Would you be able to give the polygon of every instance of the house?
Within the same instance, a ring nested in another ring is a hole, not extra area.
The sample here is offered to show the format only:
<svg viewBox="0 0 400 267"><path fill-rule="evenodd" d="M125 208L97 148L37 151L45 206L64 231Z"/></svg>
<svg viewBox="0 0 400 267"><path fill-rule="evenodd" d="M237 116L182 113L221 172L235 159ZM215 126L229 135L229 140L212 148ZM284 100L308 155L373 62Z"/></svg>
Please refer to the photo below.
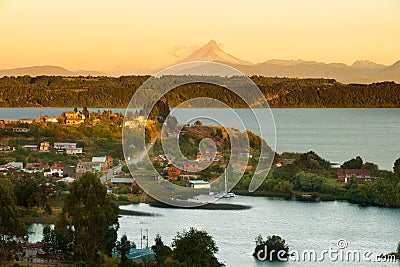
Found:
<svg viewBox="0 0 400 267"><path fill-rule="evenodd" d="M368 169L344 169L339 168L337 171L338 178L338 182L343 183L348 183L353 175L357 178L358 183L363 183L368 180L372 181L376 178L372 176L372 171Z"/></svg>
<svg viewBox="0 0 400 267"><path fill-rule="evenodd" d="M102 170L102 166L100 162L85 162L79 161L76 167L76 177L78 178L82 176L85 173L89 171L94 173L98 172Z"/></svg>
<svg viewBox="0 0 400 267"><path fill-rule="evenodd" d="M0 146L0 151L10 151L13 149L9 146Z"/></svg>
<svg viewBox="0 0 400 267"><path fill-rule="evenodd" d="M157 163L161 166L165 165L163 164L168 164L169 162L169 161L165 154L161 154L155 157L151 158L151 162L153 163Z"/></svg>
<svg viewBox="0 0 400 267"><path fill-rule="evenodd" d="M68 125L78 125L82 123L84 123L85 117L85 115L81 113L83 112L78 111L74 112L67 112L63 113L65 114L66 121L64 122Z"/></svg>
<svg viewBox="0 0 400 267"><path fill-rule="evenodd" d="M56 182L63 182L67 184L68 185L72 184L75 180L74 178L69 177L65 177L60 179Z"/></svg>
<svg viewBox="0 0 400 267"><path fill-rule="evenodd" d="M69 155L82 155L83 151L83 149L81 148L67 148L66 150L66 154Z"/></svg>
<svg viewBox="0 0 400 267"><path fill-rule="evenodd" d="M222 156L222 152L217 148L200 148L197 153L197 160L200 161L210 161L214 159Z"/></svg>
<svg viewBox="0 0 400 267"><path fill-rule="evenodd" d="M51 123L58 123L58 118L56 117L48 117L47 119L46 117L46 122Z"/></svg>
<svg viewBox="0 0 400 267"><path fill-rule="evenodd" d="M252 158L252 154L251 156L250 152L240 152L239 154L241 157L250 158L248 159Z"/></svg>
<svg viewBox="0 0 400 267"><path fill-rule="evenodd" d="M187 172L197 172L199 168L199 162L197 161L185 161L184 164L184 171Z"/></svg>
<svg viewBox="0 0 400 267"><path fill-rule="evenodd" d="M113 159L111 155L106 155L106 161L109 166L113 166Z"/></svg>
<svg viewBox="0 0 400 267"><path fill-rule="evenodd" d="M74 178L75 180L76 176L76 167L74 166L64 166L63 176L68 177Z"/></svg>
<svg viewBox="0 0 400 267"><path fill-rule="evenodd" d="M32 119L21 119L17 122L21 123L26 124L31 124L35 121Z"/></svg>
<svg viewBox="0 0 400 267"><path fill-rule="evenodd" d="M96 126L100 124L100 119L96 118L92 120L91 124L92 126Z"/></svg>
<svg viewBox="0 0 400 267"><path fill-rule="evenodd" d="M134 178L113 178L112 177L111 182L112 187L118 187L122 185L124 185L128 187L130 187L134 184L135 180Z"/></svg>
<svg viewBox="0 0 400 267"><path fill-rule="evenodd" d="M164 173L167 174L169 179L172 180L177 180L180 174L180 169L177 167L173 165L170 166L165 168L164 169Z"/></svg>
<svg viewBox="0 0 400 267"><path fill-rule="evenodd" d="M25 168L27 169L38 170L42 170L47 169L50 167L46 164L38 163L27 163Z"/></svg>
<svg viewBox="0 0 400 267"><path fill-rule="evenodd" d="M110 161L108 157L107 156L104 156L100 157L92 157L92 162L100 163L101 169L103 170L105 169L110 165L109 162ZM112 158L113 157L109 156L111 159L111 166L112 164Z"/></svg>
<svg viewBox="0 0 400 267"><path fill-rule="evenodd" d="M37 145L24 145L23 148L28 150L31 151L37 151L38 149Z"/></svg>
<svg viewBox="0 0 400 267"><path fill-rule="evenodd" d="M10 162L5 165L7 169L22 169L23 167L23 163L21 162Z"/></svg>
<svg viewBox="0 0 400 267"><path fill-rule="evenodd" d="M48 142L41 142L40 145L39 150L42 151L49 151L50 147L50 143Z"/></svg>
<svg viewBox="0 0 400 267"><path fill-rule="evenodd" d="M14 131L12 132L19 133L26 133L30 131L30 129L28 128L17 127L12 129Z"/></svg>
<svg viewBox="0 0 400 267"><path fill-rule="evenodd" d="M66 150L68 148L75 148L77 147L77 143L71 143L59 142L55 142L54 144L54 148L57 149L62 150Z"/></svg>
<svg viewBox="0 0 400 267"><path fill-rule="evenodd" d="M50 176L57 177L63 177L63 173L64 167L62 167L64 166L54 165L50 167Z"/></svg>
<svg viewBox="0 0 400 267"><path fill-rule="evenodd" d="M136 121L124 121L124 127L130 128L132 128L130 129L135 128L136 123L134 122Z"/></svg>
<svg viewBox="0 0 400 267"><path fill-rule="evenodd" d="M295 160L296 159L290 159L280 158L276 160L276 166L278 167L285 166L289 165L294 164Z"/></svg>
<svg viewBox="0 0 400 267"><path fill-rule="evenodd" d="M136 118L134 118L131 120L124 121L124 127L133 128L137 128L143 126L145 126L147 122L147 120L146 116L139 116Z"/></svg>
<svg viewBox="0 0 400 267"><path fill-rule="evenodd" d="M187 183L187 187L190 187L196 189L210 189L210 183L203 180L189 180Z"/></svg>
<svg viewBox="0 0 400 267"><path fill-rule="evenodd" d="M183 174L179 175L179 178L182 180L197 180L201 178L200 175L197 175L193 173L188 173L190 174Z"/></svg>

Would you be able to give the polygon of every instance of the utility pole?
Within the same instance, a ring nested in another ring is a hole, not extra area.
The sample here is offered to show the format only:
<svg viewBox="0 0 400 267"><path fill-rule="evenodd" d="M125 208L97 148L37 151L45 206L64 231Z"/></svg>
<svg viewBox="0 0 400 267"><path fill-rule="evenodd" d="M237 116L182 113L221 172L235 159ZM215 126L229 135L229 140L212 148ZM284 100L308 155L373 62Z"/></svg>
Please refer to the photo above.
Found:
<svg viewBox="0 0 400 267"><path fill-rule="evenodd" d="M149 241L148 236L149 238L148 233L148 229L146 229L146 240L147 242L146 249L150 248L149 247L149 242L148 244Z"/></svg>
<svg viewBox="0 0 400 267"><path fill-rule="evenodd" d="M144 229L146 233L146 235L143 235L143 229L141 229L141 239L140 237L141 243L141 249L143 249L143 240L146 240L146 245L145 249L148 249L149 247L148 233L148 229Z"/></svg>

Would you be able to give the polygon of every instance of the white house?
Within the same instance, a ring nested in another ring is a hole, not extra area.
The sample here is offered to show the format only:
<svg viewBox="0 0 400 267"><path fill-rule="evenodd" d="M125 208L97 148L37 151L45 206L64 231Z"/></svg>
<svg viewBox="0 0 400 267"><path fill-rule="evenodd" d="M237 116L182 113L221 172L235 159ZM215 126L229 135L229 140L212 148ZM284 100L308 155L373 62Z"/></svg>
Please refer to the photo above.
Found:
<svg viewBox="0 0 400 267"><path fill-rule="evenodd" d="M6 164L6 167L9 169L22 169L23 167L23 163L21 162L10 162Z"/></svg>
<svg viewBox="0 0 400 267"><path fill-rule="evenodd" d="M107 162L107 160L106 156L101 156L103 157L92 157L92 162L96 162L105 163Z"/></svg>
<svg viewBox="0 0 400 267"><path fill-rule="evenodd" d="M203 180L189 180L187 184L189 188L190 187L196 189L209 189L210 187L210 183Z"/></svg>
<svg viewBox="0 0 400 267"><path fill-rule="evenodd" d="M58 176L56 175L57 173L59 177L62 177L63 176L63 172L64 168L63 166L53 166L51 167L50 168L50 172L51 176Z"/></svg>
<svg viewBox="0 0 400 267"><path fill-rule="evenodd" d="M83 149L81 148L67 148L66 150L66 154L69 155L81 155L83 153Z"/></svg>
<svg viewBox="0 0 400 267"><path fill-rule="evenodd" d="M54 147L55 149L66 150L68 148L76 148L77 146L77 144L75 143L68 143L56 142L54 143Z"/></svg>

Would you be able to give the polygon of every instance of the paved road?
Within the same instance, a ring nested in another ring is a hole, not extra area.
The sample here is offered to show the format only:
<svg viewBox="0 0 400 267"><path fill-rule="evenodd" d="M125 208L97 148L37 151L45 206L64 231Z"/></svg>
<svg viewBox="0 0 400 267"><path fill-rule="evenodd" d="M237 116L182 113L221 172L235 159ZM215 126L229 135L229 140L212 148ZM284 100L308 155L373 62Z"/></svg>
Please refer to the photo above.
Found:
<svg viewBox="0 0 400 267"><path fill-rule="evenodd" d="M147 156L149 150L150 150L154 143L157 138L156 138L146 146L146 150L145 150L140 154L136 157L125 162L127 165L132 164L136 164L141 161L146 156ZM111 180L113 178L114 174L114 173L118 173L122 171L121 170L123 162L121 162L121 166L117 166L112 169L111 169L100 177L101 182L104 183Z"/></svg>

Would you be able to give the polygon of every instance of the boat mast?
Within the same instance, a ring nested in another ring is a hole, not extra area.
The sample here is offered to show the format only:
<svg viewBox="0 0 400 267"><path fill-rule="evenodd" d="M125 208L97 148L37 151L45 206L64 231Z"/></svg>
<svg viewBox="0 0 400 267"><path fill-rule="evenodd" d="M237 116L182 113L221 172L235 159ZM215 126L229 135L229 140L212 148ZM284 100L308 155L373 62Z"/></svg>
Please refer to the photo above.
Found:
<svg viewBox="0 0 400 267"><path fill-rule="evenodd" d="M224 184L225 187L225 189L224 193L227 194L228 190L227 178L226 171L225 172L225 180L224 178L225 182L225 186Z"/></svg>

